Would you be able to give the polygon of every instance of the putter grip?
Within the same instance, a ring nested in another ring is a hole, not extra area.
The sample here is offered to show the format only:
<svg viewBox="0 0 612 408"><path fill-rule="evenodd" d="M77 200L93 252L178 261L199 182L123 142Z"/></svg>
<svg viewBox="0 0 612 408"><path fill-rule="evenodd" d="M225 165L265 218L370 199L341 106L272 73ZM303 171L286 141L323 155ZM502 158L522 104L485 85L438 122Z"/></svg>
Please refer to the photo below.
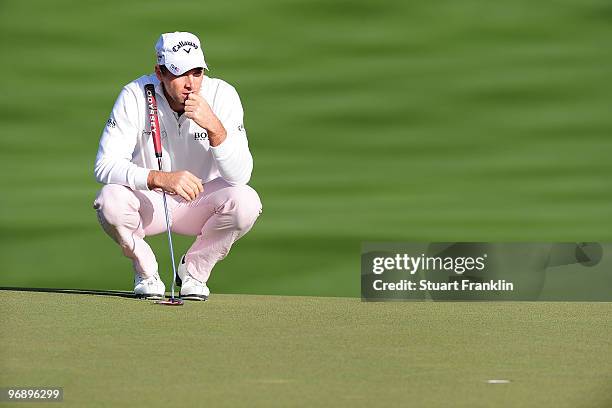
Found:
<svg viewBox="0 0 612 408"><path fill-rule="evenodd" d="M162 149L160 131L158 116L157 105L155 93L155 89L153 84L146 84L145 87L145 93L147 104L147 108L148 116L150 127L151 134L153 141L156 158L162 157Z"/></svg>

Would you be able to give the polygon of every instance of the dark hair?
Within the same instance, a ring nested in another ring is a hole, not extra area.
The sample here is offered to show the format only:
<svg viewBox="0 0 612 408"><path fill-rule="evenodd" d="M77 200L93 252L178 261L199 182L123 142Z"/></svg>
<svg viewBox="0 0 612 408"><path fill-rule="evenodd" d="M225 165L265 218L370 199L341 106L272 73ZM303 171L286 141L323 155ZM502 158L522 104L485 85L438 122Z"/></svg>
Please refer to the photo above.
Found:
<svg viewBox="0 0 612 408"><path fill-rule="evenodd" d="M178 76L176 75L175 75L171 72L168 69L165 65L159 65L160 70L161 74L165 76L169 74L174 77ZM203 72L203 70L205 69L201 68Z"/></svg>

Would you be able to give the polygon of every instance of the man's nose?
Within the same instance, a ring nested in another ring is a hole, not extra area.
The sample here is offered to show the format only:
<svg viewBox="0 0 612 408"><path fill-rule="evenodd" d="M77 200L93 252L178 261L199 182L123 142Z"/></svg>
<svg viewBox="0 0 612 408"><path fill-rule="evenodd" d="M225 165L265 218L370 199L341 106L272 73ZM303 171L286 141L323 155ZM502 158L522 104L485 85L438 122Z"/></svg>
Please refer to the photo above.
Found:
<svg viewBox="0 0 612 408"><path fill-rule="evenodd" d="M186 76L186 82L185 84L186 88L191 89L193 88L194 82L194 76L191 74Z"/></svg>

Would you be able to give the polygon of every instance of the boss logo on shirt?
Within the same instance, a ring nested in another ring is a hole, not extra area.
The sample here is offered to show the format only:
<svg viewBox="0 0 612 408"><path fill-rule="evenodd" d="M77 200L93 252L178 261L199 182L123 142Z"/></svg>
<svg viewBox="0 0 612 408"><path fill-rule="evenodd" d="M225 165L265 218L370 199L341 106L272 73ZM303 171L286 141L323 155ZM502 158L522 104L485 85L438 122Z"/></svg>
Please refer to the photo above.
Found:
<svg viewBox="0 0 612 408"><path fill-rule="evenodd" d="M116 126L116 122L113 118L109 118L106 123L109 128L115 128Z"/></svg>
<svg viewBox="0 0 612 408"><path fill-rule="evenodd" d="M201 132L195 132L194 135L194 140L197 141L203 141L207 139L208 137L207 132L205 131Z"/></svg>
<svg viewBox="0 0 612 408"><path fill-rule="evenodd" d="M241 132L245 131L244 125L243 124L239 124L238 127L238 131Z"/></svg>

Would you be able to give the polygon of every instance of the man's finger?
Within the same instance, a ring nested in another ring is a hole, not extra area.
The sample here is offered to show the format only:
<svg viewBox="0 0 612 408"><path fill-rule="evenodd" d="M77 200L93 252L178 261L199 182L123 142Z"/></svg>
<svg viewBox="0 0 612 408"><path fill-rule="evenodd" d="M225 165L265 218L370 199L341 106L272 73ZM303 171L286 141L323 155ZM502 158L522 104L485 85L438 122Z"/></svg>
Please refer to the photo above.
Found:
<svg viewBox="0 0 612 408"><path fill-rule="evenodd" d="M179 195L184 199L187 201L191 201L190 197L189 196L184 190L181 186L177 187L176 192Z"/></svg>
<svg viewBox="0 0 612 408"><path fill-rule="evenodd" d="M188 171L185 171L188 180L194 184L192 185L202 186L202 179L196 176L192 173Z"/></svg>
<svg viewBox="0 0 612 408"><path fill-rule="evenodd" d="M196 183L196 185L198 189L198 193L203 193L203 186L200 180L199 179Z"/></svg>
<svg viewBox="0 0 612 408"><path fill-rule="evenodd" d="M189 185L188 187L184 188L184 190L187 194L188 198L188 201L193 201L191 200L195 199L196 195L192 189L191 185L190 187Z"/></svg>
<svg viewBox="0 0 612 408"><path fill-rule="evenodd" d="M204 191L203 190L202 180L199 178L190 173L190 178L193 183L197 188L200 193Z"/></svg>
<svg viewBox="0 0 612 408"><path fill-rule="evenodd" d="M198 181L201 182L201 179L196 176L192 173L191 172L187 172L187 174L190 180L194 181L194 182Z"/></svg>
<svg viewBox="0 0 612 408"><path fill-rule="evenodd" d="M208 106L207 102L206 101L201 95L192 93L192 94L189 95L189 100L191 104L198 105L204 105Z"/></svg>
<svg viewBox="0 0 612 408"><path fill-rule="evenodd" d="M189 201L193 200L195 198L196 194L193 187L189 181L185 181L182 185L182 187L185 192L189 197Z"/></svg>
<svg viewBox="0 0 612 408"><path fill-rule="evenodd" d="M195 199L201 192L199 186L196 184L198 183L191 183L190 186L191 190L192 189L194 196L193 198Z"/></svg>

